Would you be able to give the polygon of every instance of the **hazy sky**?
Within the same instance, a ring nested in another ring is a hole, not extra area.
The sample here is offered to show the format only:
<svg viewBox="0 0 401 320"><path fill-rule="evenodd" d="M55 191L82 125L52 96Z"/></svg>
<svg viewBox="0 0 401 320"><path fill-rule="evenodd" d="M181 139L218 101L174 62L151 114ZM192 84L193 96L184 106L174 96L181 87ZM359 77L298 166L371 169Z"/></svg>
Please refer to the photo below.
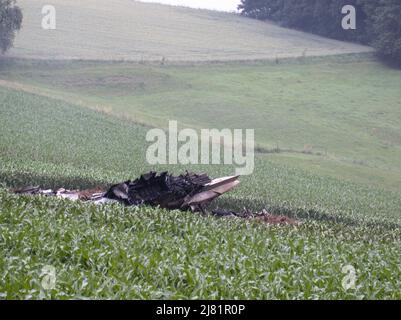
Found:
<svg viewBox="0 0 401 320"><path fill-rule="evenodd" d="M154 2L166 4L186 6L188 7L209 9L224 11L236 11L238 4L242 1L238 0L138 0L144 2Z"/></svg>

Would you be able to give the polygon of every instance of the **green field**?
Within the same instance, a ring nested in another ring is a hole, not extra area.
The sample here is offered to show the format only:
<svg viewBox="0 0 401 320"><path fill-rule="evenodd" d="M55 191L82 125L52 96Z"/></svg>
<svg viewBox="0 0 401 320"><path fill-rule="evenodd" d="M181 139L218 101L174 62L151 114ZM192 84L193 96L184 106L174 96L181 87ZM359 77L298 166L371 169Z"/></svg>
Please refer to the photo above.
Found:
<svg viewBox="0 0 401 320"><path fill-rule="evenodd" d="M116 0L111 9L104 0L88 0L83 3L52 0L58 11L57 31L40 30L40 10L45 0L18 0L24 11L24 27L8 57L0 57L0 299L313 299L401 299L401 72L378 63L367 47L325 39L230 14ZM16 196L9 188L38 184L45 188L86 188L109 185L130 179L150 170L166 170L177 173L194 170L216 177L234 174L234 166L200 165L150 166L145 159L146 133L153 127L166 128L169 120L177 120L181 128L254 128L257 145L254 174L240 178L240 186L214 202L210 208L263 210L299 220L300 226L273 226L250 220L223 218L146 207L128 208L118 205L98 206L42 197ZM44 290L41 284L41 269L47 265L56 267L56 289ZM345 266L356 268L356 287L345 291L342 284Z"/></svg>
<svg viewBox="0 0 401 320"><path fill-rule="evenodd" d="M108 0L94 0L76 1L54 0L50 3L45 0L18 0L18 4L23 9L24 17L23 28L16 39L15 48L8 53L15 57L42 59L124 60L135 61L197 61L246 60L269 59L288 57L331 55L372 51L369 47L329 39L283 28L270 24L244 18L234 14L145 3L129 0L114 0L112 6ZM43 5L52 4L56 9L57 30L42 30L41 25L42 17L41 12Z"/></svg>
<svg viewBox="0 0 401 320"><path fill-rule="evenodd" d="M125 209L119 206L98 207L48 199L17 198L0 191L1 248L5 254L0 257L0 285L2 298L26 299L51 298L156 299L350 299L400 299L400 284L401 273L399 268L400 238L395 231L373 230L369 228L354 228L309 222L298 228L268 227L256 224L200 217L190 213L170 212L146 209ZM53 291L41 291L40 271L45 264L53 265L57 271L57 286ZM346 292L342 289L342 268L350 263L357 269L357 288Z"/></svg>
<svg viewBox="0 0 401 320"><path fill-rule="evenodd" d="M299 227L273 227L251 222L201 217L190 213L169 212L146 208L126 209L120 206L96 206L42 198L17 197L2 189L0 193L0 246L3 253L0 259L0 293L3 298L255 298L330 298L400 298L400 265L401 221L399 211L401 201L400 194L317 175L276 163L265 155L258 155L254 175L242 178L242 186L216 203L219 207L260 209L264 207L273 213L296 217L304 223ZM10 89L0 89L1 137L1 157L0 178L5 187L39 183L44 186L88 187L107 184L131 178L150 168L143 157L144 137L147 127L57 100ZM57 269L58 279L56 289L44 292L40 285L40 270L45 265L52 265ZM357 268L357 288L346 292L342 289L340 273L345 264ZM206 170L212 177L231 173L233 168L193 166L193 170ZM167 168L176 172L189 168L177 167Z"/></svg>
<svg viewBox="0 0 401 320"><path fill-rule="evenodd" d="M168 127L168 120L178 120L180 127L207 128L255 128L256 142L262 152L280 152L269 157L313 172L384 188L399 192L401 185L401 119L399 111L401 106L401 92L399 88L401 73L382 66L369 56L352 55L339 57L289 60L282 63L226 64L195 66L165 66L128 63L11 61L1 66L0 81L3 85L56 98L152 126Z"/></svg>

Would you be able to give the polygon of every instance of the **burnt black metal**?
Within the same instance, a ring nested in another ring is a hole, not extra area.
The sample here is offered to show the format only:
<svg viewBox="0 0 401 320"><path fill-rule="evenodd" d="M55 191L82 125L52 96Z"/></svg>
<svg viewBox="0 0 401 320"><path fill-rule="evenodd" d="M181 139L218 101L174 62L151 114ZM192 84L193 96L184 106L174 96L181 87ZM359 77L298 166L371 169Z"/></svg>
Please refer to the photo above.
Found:
<svg viewBox="0 0 401 320"><path fill-rule="evenodd" d="M106 198L122 202L127 205L134 206L144 204L154 206L158 206L169 209L188 209L182 207L186 197L196 194L204 188L211 180L206 174L200 174L188 173L178 176L174 176L165 171L158 175L155 171L144 175L132 182L128 181L124 183L112 186L105 195Z"/></svg>

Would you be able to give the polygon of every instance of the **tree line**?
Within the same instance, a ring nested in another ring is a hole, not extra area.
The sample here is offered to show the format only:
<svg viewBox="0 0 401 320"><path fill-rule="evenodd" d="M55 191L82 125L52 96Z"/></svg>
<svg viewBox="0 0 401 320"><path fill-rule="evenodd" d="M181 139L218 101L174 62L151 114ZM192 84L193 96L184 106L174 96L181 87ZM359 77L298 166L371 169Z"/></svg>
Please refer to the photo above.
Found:
<svg viewBox="0 0 401 320"><path fill-rule="evenodd" d="M12 45L17 31L20 30L22 23L22 13L20 8L15 4L15 0L0 0L0 52L3 53L9 49Z"/></svg>
<svg viewBox="0 0 401 320"><path fill-rule="evenodd" d="M395 63L401 66L401 0L242 0L239 9L242 15L261 20L271 20L276 22L285 27L297 29L336 39L361 43L371 45L376 48L379 55L388 62ZM341 9L346 5L351 5L355 7L356 11L356 29L343 30L342 22L344 15Z"/></svg>

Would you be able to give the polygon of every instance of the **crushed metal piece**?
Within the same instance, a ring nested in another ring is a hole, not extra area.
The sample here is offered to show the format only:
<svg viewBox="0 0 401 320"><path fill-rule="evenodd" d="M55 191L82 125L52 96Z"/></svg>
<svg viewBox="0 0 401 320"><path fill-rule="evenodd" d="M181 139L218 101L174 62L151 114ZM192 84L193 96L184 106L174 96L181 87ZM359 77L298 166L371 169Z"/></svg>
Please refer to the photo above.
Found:
<svg viewBox="0 0 401 320"><path fill-rule="evenodd" d="M177 209L186 210L190 208L194 211L198 210L202 210L202 204L208 203L225 193L229 191L239 184L238 177L229 177L212 180L205 174L200 174L188 173L178 176L174 176L164 172L159 175L155 172L151 172L142 176L133 182L129 181L111 187L104 197L119 201L127 205L136 206L144 204L154 206L170 209Z"/></svg>
<svg viewBox="0 0 401 320"><path fill-rule="evenodd" d="M239 184L238 176L229 177L212 180L205 174L186 173L179 176L174 176L166 172L159 174L155 172L151 172L143 175L134 181L128 181L111 186L107 191L98 188L89 190L68 190L61 188L56 191L50 190L43 190L38 187L29 187L12 191L18 194L55 196L60 198L69 199L73 201L91 201L98 204L113 202L118 202L130 206L147 205L169 209L203 211L202 205L210 202L225 193L231 190Z"/></svg>

